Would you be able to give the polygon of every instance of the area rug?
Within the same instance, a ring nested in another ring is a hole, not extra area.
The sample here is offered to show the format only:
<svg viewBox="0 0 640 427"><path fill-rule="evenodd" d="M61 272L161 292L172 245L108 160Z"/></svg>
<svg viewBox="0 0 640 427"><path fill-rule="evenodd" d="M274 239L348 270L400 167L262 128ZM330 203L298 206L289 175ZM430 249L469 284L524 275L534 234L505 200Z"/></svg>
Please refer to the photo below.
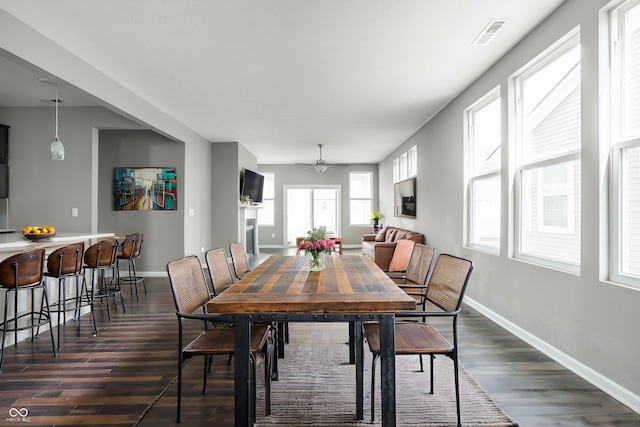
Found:
<svg viewBox="0 0 640 427"><path fill-rule="evenodd" d="M264 416L263 384L258 384L257 415L257 426L316 426L320 427L353 426L376 426L381 424L379 380L376 385L375 397L376 403L374 424L370 423L371 354L365 343L365 397L364 420L355 421L355 366L348 364L348 326L343 323L290 323L290 342L286 347L285 358L279 361L280 380L272 383L272 415ZM399 356L396 363L397 405L397 426L442 427L456 425L456 410L453 377L453 366L451 360L443 356L436 357L434 368L434 394L429 394L428 358L425 358L425 372L419 372L419 356ZM486 426L518 426L462 368L459 374L460 382L462 426ZM376 367L376 380L380 379L379 362Z"/></svg>

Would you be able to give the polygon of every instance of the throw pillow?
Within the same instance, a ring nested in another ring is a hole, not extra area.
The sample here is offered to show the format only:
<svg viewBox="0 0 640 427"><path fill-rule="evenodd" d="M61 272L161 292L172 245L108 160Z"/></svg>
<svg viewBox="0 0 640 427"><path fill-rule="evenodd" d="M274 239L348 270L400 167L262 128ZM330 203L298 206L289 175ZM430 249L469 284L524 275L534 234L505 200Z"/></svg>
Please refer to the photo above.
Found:
<svg viewBox="0 0 640 427"><path fill-rule="evenodd" d="M411 240L402 239L398 240L389 266L389 272L406 271L408 266L411 255L414 248L415 242Z"/></svg>
<svg viewBox="0 0 640 427"><path fill-rule="evenodd" d="M386 230L388 229L384 228L379 230L374 240L377 242L384 242L385 240Z"/></svg>
<svg viewBox="0 0 640 427"><path fill-rule="evenodd" d="M389 231L387 231L385 239L386 242L393 242L397 239L395 237L397 233L397 229L394 228Z"/></svg>

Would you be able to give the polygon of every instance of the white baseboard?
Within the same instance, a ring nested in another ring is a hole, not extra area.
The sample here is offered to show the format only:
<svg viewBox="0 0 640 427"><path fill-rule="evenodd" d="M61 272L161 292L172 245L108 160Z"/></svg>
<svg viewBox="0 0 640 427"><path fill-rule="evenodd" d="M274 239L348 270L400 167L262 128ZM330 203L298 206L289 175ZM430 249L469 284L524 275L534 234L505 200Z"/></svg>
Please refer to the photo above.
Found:
<svg viewBox="0 0 640 427"><path fill-rule="evenodd" d="M634 411L640 413L640 396L636 394L605 376L535 336L479 303L471 298L465 297L464 302L485 316L565 367Z"/></svg>

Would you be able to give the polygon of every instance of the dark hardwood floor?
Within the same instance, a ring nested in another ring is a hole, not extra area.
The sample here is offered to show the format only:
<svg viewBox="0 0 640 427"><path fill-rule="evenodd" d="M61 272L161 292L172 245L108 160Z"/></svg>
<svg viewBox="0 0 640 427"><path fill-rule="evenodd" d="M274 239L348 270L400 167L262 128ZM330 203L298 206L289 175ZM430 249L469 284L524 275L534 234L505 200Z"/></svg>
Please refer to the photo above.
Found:
<svg viewBox="0 0 640 427"><path fill-rule="evenodd" d="M58 358L52 358L49 336L43 334L33 344L27 341L8 347L0 380L0 425L58 426L69 425L113 426L135 425L139 417L163 390L168 388L137 425L144 427L175 426L176 385L171 383L176 374L177 327L168 278L147 278L148 295L141 294L139 303L124 289L126 312L112 310L112 319L109 323L101 310L97 312L99 332L96 337L92 336L89 317L84 316L80 338L76 333L76 323L70 320L62 328L61 349ZM503 409L521 426L640 426L640 416L465 305L459 323L462 365ZM196 358L185 370L182 426L233 426L233 371L226 358L216 359L208 381L208 395L202 395L202 359ZM28 408L30 423L19 423L7 421L9 408ZM250 261L255 264L269 254L264 254ZM359 253L348 249L345 253Z"/></svg>

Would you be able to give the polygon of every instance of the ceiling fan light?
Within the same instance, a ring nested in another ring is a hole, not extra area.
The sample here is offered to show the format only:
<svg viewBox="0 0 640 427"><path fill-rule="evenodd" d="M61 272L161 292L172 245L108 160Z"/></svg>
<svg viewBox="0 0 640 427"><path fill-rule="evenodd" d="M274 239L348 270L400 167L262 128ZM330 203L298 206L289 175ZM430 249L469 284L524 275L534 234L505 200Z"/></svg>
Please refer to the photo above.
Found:
<svg viewBox="0 0 640 427"><path fill-rule="evenodd" d="M327 165L323 164L317 164L314 166L315 170L319 173L322 173L326 171L327 169Z"/></svg>

